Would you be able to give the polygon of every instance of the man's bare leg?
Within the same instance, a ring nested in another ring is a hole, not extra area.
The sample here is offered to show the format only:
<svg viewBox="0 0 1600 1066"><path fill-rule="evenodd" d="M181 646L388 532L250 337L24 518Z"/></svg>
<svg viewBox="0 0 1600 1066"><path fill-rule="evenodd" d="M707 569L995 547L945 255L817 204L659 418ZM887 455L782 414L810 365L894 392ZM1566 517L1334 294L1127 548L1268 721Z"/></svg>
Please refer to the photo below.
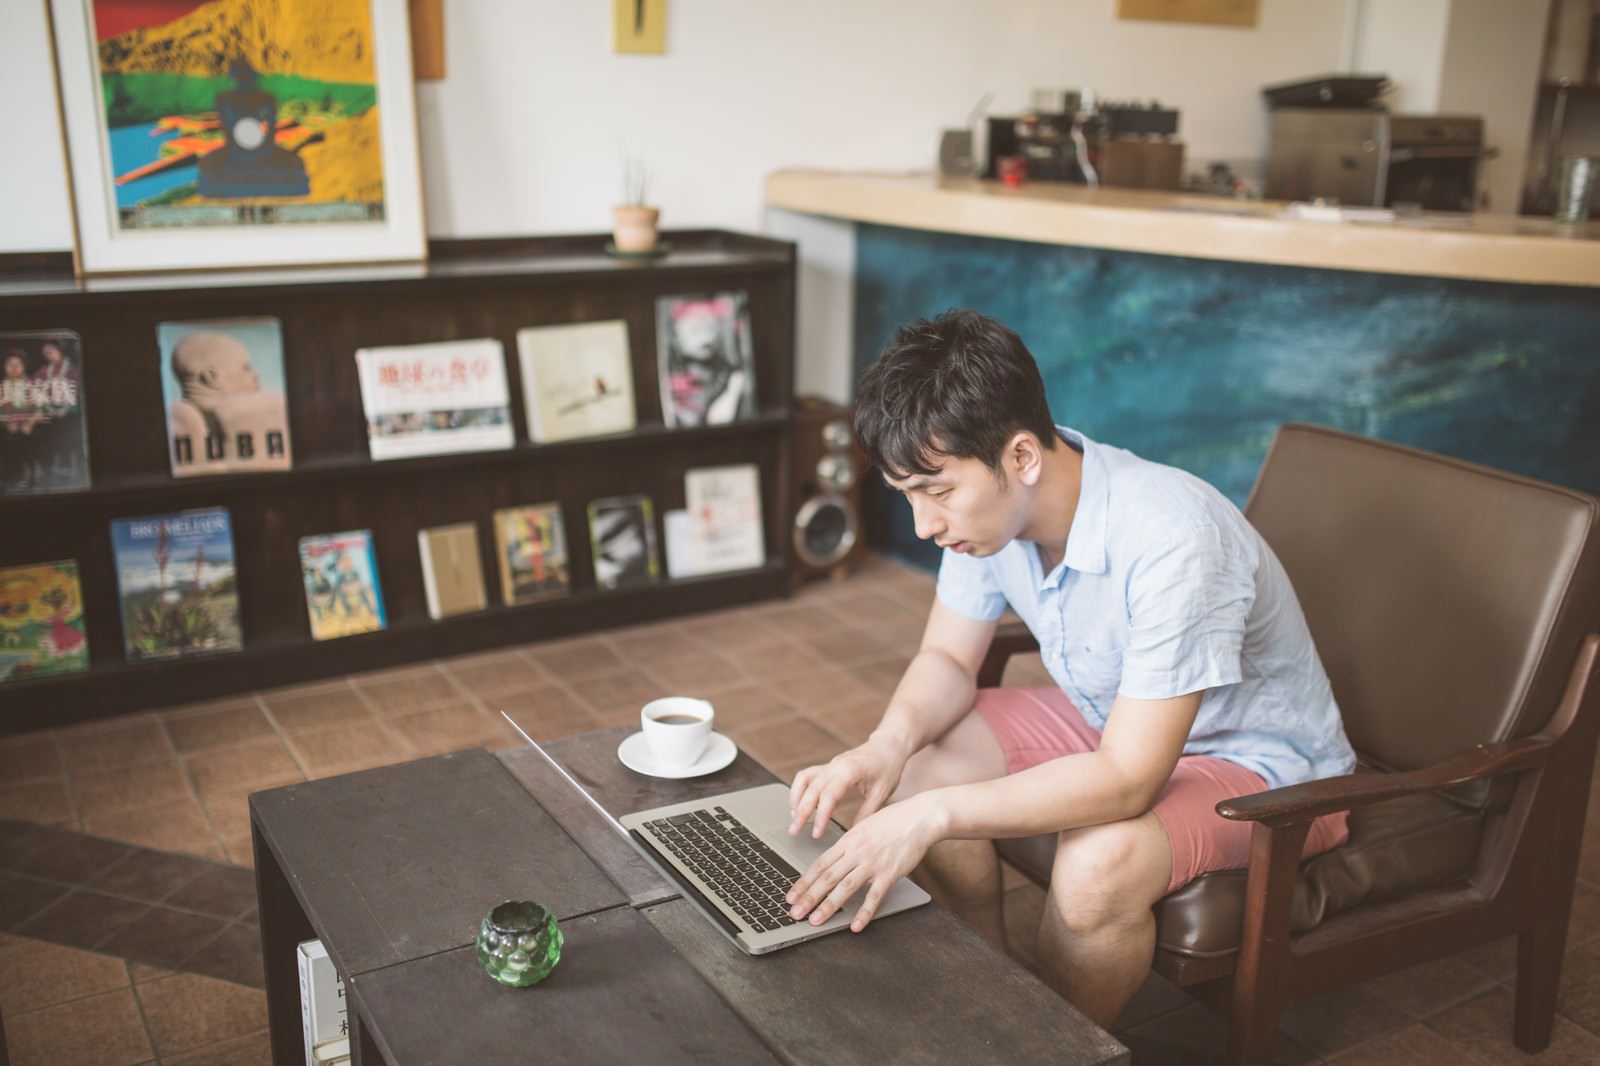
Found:
<svg viewBox="0 0 1600 1066"><path fill-rule="evenodd" d="M933 846L912 877L942 904L956 912L990 942L1004 950L1005 942L999 858L992 842L982 840L945 840ZM940 739L911 758L891 802L937 787L991 780L1006 774L1004 751L983 719L976 712L968 714Z"/></svg>
<svg viewBox="0 0 1600 1066"><path fill-rule="evenodd" d="M1150 972L1157 930L1151 907L1164 895L1171 876L1171 846L1164 828L1154 814L1148 813L1132 820L1063 832L1058 844L1046 906L1039 933L1038 952L1041 976L1063 997L1103 1028L1113 1025Z"/></svg>

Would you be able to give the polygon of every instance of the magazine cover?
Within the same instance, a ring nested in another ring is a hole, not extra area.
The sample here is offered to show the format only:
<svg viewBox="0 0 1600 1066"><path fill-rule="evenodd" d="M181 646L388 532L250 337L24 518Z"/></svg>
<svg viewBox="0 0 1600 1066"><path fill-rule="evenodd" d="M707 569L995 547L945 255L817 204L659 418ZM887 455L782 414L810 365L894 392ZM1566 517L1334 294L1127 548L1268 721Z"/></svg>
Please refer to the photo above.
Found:
<svg viewBox="0 0 1600 1066"><path fill-rule="evenodd" d="M280 321L274 318L242 318L222 320L160 323L156 332L161 355L160 373L167 418L171 471L174 477L290 470L292 463Z"/></svg>
<svg viewBox="0 0 1600 1066"><path fill-rule="evenodd" d="M628 495L595 500L588 505L588 513L594 569L597 587L608 590L653 583L659 576L660 566L655 537L653 507L650 499L643 495Z"/></svg>
<svg viewBox="0 0 1600 1066"><path fill-rule="evenodd" d="M685 496L689 522L691 563L699 573L712 573L761 567L766 562L764 543L758 467L753 463L688 470L685 475Z"/></svg>
<svg viewBox="0 0 1600 1066"><path fill-rule="evenodd" d="M433 454L509 449L514 443L502 344L491 338L357 350L356 357L371 456L374 460L398 459Z"/></svg>
<svg viewBox="0 0 1600 1066"><path fill-rule="evenodd" d="M369 529L300 538L299 553L312 634L315 639L324 640L386 629L386 618Z"/></svg>
<svg viewBox="0 0 1600 1066"><path fill-rule="evenodd" d="M81 672L88 668L88 649L77 564L74 559L30 565L0 568L0 684L48 676Z"/></svg>
<svg viewBox="0 0 1600 1066"><path fill-rule="evenodd" d="M501 509L492 513L503 602L508 605L516 605L566 594L571 586L561 507L556 502Z"/></svg>
<svg viewBox="0 0 1600 1066"><path fill-rule="evenodd" d="M615 320L564 325L523 328L516 335L531 440L544 443L630 431L636 427L636 418L629 339L626 321Z"/></svg>
<svg viewBox="0 0 1600 1066"><path fill-rule="evenodd" d="M476 523L467 522L418 530L418 542L426 599L430 617L437 620L459 614L483 610L487 605Z"/></svg>
<svg viewBox="0 0 1600 1066"><path fill-rule="evenodd" d="M111 521L111 533L117 568L125 651L128 662L141 662L241 650L242 646L230 514L225 507Z"/></svg>
<svg viewBox="0 0 1600 1066"><path fill-rule="evenodd" d="M664 424L670 428L722 424L755 415L756 401L751 333L747 294L741 291L709 295L660 297L657 301L657 336L660 383Z"/></svg>
<svg viewBox="0 0 1600 1066"><path fill-rule="evenodd" d="M81 346L78 334L63 329L25 333L0 333L0 351L3 355L3 367L0 371L0 495L66 492L86 489L90 485L86 427L83 408Z"/></svg>

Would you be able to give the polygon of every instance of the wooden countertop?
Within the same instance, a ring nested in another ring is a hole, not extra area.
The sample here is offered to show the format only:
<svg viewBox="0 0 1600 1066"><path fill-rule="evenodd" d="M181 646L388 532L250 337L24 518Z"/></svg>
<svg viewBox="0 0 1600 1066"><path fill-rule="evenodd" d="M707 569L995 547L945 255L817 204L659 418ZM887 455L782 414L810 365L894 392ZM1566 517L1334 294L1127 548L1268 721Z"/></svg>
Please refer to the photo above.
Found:
<svg viewBox="0 0 1600 1066"><path fill-rule="evenodd" d="M1130 189L1098 188L1055 182L1032 182L1013 188L997 182L925 174L787 170L771 173L766 183L767 206L857 222L939 232L1197 258L1514 283L1600 287L1600 221L1567 226L1544 219L1497 215L1428 214L1391 221L1317 221L1286 216L1287 204Z"/></svg>

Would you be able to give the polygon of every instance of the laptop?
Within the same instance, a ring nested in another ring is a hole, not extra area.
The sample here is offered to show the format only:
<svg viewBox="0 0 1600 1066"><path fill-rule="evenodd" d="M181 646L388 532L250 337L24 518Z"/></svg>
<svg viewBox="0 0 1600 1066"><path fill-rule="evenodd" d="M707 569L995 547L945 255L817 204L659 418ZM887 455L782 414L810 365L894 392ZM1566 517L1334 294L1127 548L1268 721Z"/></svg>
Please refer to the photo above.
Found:
<svg viewBox="0 0 1600 1066"><path fill-rule="evenodd" d="M822 837L814 840L808 831L789 836L789 787L778 782L625 814L620 819L610 813L504 711L500 711L513 728L576 791L722 933L747 954L763 954L848 928L865 895L864 888L820 926L790 919L784 895L807 868L843 835L843 828L831 821ZM930 902L929 894L903 877L886 894L873 921Z"/></svg>

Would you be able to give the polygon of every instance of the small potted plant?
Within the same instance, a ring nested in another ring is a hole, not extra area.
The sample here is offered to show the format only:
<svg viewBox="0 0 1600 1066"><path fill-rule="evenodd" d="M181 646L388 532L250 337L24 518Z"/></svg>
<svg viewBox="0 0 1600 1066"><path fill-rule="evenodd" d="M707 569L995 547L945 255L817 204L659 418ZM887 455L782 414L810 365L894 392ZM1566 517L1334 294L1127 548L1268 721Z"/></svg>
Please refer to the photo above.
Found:
<svg viewBox="0 0 1600 1066"><path fill-rule="evenodd" d="M634 158L626 158L624 162L623 184L624 192L623 202L613 209L614 229L614 250L620 254L651 254L657 251L659 209L648 204L649 171L642 161Z"/></svg>

